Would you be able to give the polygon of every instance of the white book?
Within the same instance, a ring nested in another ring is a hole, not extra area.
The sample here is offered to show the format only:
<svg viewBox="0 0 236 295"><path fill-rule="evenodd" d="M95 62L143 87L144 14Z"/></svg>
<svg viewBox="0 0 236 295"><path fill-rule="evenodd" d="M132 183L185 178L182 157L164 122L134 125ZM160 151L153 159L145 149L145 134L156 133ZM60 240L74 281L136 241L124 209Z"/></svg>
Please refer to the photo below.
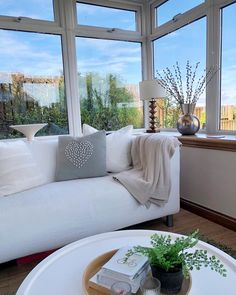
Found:
<svg viewBox="0 0 236 295"><path fill-rule="evenodd" d="M114 282L120 281L120 279L112 278L114 277L105 276L105 275L101 273L101 269L97 274L90 279L90 282L92 282L106 288L110 289L110 288ZM140 286L140 283L143 278L147 276L147 275L150 270L150 266L148 264L139 275L134 278L135 279L129 280L128 278L121 280L126 282L127 282L131 285L132 293L136 293L138 290Z"/></svg>
<svg viewBox="0 0 236 295"><path fill-rule="evenodd" d="M125 263L125 258L127 253L129 249L132 249L129 247L123 247L116 252L108 262L103 265L102 270L103 274L105 275L109 274L110 276L122 278L126 277L130 279L130 280L139 274L142 270L148 263L148 258L145 256L138 253L136 253L129 257L127 261Z"/></svg>

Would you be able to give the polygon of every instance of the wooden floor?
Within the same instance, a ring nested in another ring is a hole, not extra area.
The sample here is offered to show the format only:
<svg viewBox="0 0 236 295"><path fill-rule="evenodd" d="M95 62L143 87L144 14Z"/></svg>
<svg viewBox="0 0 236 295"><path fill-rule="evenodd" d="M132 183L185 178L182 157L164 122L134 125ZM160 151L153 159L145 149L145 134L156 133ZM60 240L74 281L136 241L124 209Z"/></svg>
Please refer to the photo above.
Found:
<svg viewBox="0 0 236 295"><path fill-rule="evenodd" d="M199 229L200 233L215 241L226 245L236 250L236 233L232 231L189 212L185 210L181 209L180 213L174 216L174 227L169 228L165 225L164 225L162 220L158 220L149 222L128 228L137 229L153 229L185 234L191 232L195 229ZM24 265L17 265L7 266L0 270L0 295L10 295L15 294L19 286L23 280L27 275L37 264L36 262Z"/></svg>

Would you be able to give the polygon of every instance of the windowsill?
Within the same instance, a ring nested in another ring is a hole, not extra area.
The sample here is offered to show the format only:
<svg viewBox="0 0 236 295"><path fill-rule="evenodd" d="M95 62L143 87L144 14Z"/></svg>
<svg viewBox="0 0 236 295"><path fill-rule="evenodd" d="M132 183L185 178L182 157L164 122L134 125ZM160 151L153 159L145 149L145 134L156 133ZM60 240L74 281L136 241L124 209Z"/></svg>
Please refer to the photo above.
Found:
<svg viewBox="0 0 236 295"><path fill-rule="evenodd" d="M188 147L199 148L217 150L229 151L236 152L236 135L208 135L204 133L200 133L200 132L193 136L184 136L179 133L180 132L172 131L161 131L160 134L177 137L184 147ZM134 135L145 133L145 129L141 129L143 130L138 130L136 133L134 129ZM210 137L207 136L212 136Z"/></svg>
<svg viewBox="0 0 236 295"><path fill-rule="evenodd" d="M196 135L192 136L184 136L179 133L175 131L161 131L160 134L177 137L184 147L188 147L208 149L217 150L229 151L236 152L236 135L221 135L225 137L213 137L209 138L207 134L201 133L197 133ZM59 135L52 135L48 136L36 136L35 139L40 141L56 139ZM27 141L25 137L21 137L23 138L2 139L1 141L5 142L7 141L22 140ZM142 134L145 133L145 129L135 129L133 132L134 135Z"/></svg>
<svg viewBox="0 0 236 295"><path fill-rule="evenodd" d="M160 132L163 134L169 135L176 136L183 145L185 147L201 148L208 149L218 150L231 151L236 152L236 136L234 135L222 135L223 137L218 138L216 134L216 137L206 137L210 135L199 133L195 134L197 135L191 136L184 136L180 134L177 132Z"/></svg>

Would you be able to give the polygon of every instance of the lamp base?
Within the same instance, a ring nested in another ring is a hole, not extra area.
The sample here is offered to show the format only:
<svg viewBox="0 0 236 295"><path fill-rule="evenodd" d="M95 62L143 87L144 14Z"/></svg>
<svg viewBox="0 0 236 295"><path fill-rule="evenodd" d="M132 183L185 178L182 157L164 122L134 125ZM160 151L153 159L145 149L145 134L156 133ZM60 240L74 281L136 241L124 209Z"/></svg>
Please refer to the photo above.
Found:
<svg viewBox="0 0 236 295"><path fill-rule="evenodd" d="M156 102L155 98L152 98L149 102L149 129L145 131L148 133L156 133L160 132L160 129L157 128L156 117Z"/></svg>
<svg viewBox="0 0 236 295"><path fill-rule="evenodd" d="M154 129L156 130L146 130L146 133L159 133L161 131L158 129Z"/></svg>

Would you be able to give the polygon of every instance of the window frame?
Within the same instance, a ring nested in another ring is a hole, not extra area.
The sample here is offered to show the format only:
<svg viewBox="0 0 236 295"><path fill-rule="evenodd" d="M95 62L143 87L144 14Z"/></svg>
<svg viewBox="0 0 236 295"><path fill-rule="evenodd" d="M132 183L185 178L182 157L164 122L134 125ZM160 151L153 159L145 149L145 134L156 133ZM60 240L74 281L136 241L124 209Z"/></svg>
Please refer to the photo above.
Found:
<svg viewBox="0 0 236 295"><path fill-rule="evenodd" d="M64 8L64 0L53 0L54 15L55 21L37 20L26 17L22 17L19 22L18 17L0 16L0 29L4 29L13 31L26 32L41 33L58 35L61 37L62 51L62 58L64 73L65 92L68 118L69 134L74 134L80 132L78 130L77 123L75 124L73 118L76 116L78 116L78 112L73 116L71 111L77 108L72 107L71 99L68 98L72 97L70 78L69 80L71 70L69 65L68 58L69 54L68 53L68 48L67 44L68 34L68 29L66 29L65 21ZM45 137L48 138L48 136Z"/></svg>
<svg viewBox="0 0 236 295"><path fill-rule="evenodd" d="M207 38L206 51L206 68L220 69L221 52L221 9L231 4L236 2L236 0L205 0L205 2L180 15L174 20L173 19L157 28L155 26L155 8L165 2L165 0L158 0L156 1L152 1L150 5L151 15L151 32L149 40L149 51L151 52L152 64L152 68L149 69L151 77L154 77L154 58L153 41L154 41L203 17L206 17L207 21L207 30L206 34ZM230 130L228 131L224 130L220 130L220 71L219 69L206 88L206 130L201 130L198 132L213 134L236 134L236 131ZM162 129L167 131L175 129Z"/></svg>
<svg viewBox="0 0 236 295"><path fill-rule="evenodd" d="M213 78L206 88L206 110L207 118L206 125L207 127L206 132L221 135L226 134L224 135L236 134L236 130L220 130L221 104L221 46L222 42L221 37L222 32L221 15L221 9L227 6L236 2L235 0L206 0L209 2L208 9L208 30L207 37L208 35L207 50L207 68L212 67L219 70Z"/></svg>
<svg viewBox="0 0 236 295"><path fill-rule="evenodd" d="M236 4L236 0L230 1L224 0L226 1L217 1L216 9L217 11L217 15L219 22L218 21L219 27L219 32L218 30L220 41L220 47L218 59L219 59L219 69L220 67L219 76L219 80L218 107L218 115L217 128L220 134L236 134L236 129L235 131L231 130L226 130L220 129L221 127L221 121L220 123L221 117L221 94L222 72L222 67L221 69L222 61L222 36L223 32L222 27L222 13L223 9L233 4Z"/></svg>
<svg viewBox="0 0 236 295"><path fill-rule="evenodd" d="M134 30L128 30L116 28L114 32L118 34L127 34L129 37L134 36L139 37L141 33L141 7L136 5L132 5L129 3L124 5L124 4L112 2L111 3L107 3L107 1L101 0L93 0L91 3L91 0L76 0L76 4L79 3L97 6L101 7L117 9L126 11L130 11L135 12L135 25L136 29ZM98 26L82 25L77 22L78 18L77 17L77 7L75 7L76 17L76 22L77 26L81 32L86 32L90 31L99 32L106 32L110 33L111 29L115 29L112 27L102 27Z"/></svg>
<svg viewBox="0 0 236 295"><path fill-rule="evenodd" d="M152 79L155 75L154 74L154 41L155 41L163 37L196 21L204 17L207 17L206 8L206 3L201 4L190 10L178 16L178 17L174 22L173 19L166 23L156 28L155 25L155 21L152 19L156 18L155 13L155 8L163 4L167 0L160 0L158 1L154 1L151 5L151 30L150 39L149 39L151 44L149 45L150 47L152 62L151 75ZM168 131L175 131L178 129L174 128L161 128L161 130ZM207 38L206 43L206 47L207 49L208 39L208 35L206 32ZM199 132L205 132L204 130L200 130ZM208 25L208 20L207 22L207 27ZM206 65L207 63L207 58L206 60Z"/></svg>
<svg viewBox="0 0 236 295"><path fill-rule="evenodd" d="M221 9L236 2L235 0L208 0L194 8L180 15L174 23L172 20L155 29L155 7L166 0L137 1L111 0L83 0L80 2L93 4L96 3L108 7L132 10L136 11L136 20L138 24L138 31L116 30L112 32L107 32L107 28L103 28L78 25L77 20L76 0L54 0L54 21L39 20L23 17L21 21L17 21L17 17L0 16L0 28L4 29L31 32L61 35L62 45L62 54L64 69L65 89L68 113L69 133L76 136L81 134L81 127L80 108L79 93L77 85L77 71L76 50L75 37L83 37L138 42L142 43L142 75L143 79L152 79L153 75L153 53L152 42L157 39L198 19L205 16L207 17L207 41L206 62L207 68L212 67L219 68L221 56ZM236 134L236 131L219 130L220 110L220 71L218 71L206 89L206 93L207 133L224 134ZM144 101L144 118L146 129L148 125L148 102Z"/></svg>
<svg viewBox="0 0 236 295"><path fill-rule="evenodd" d="M36 19L25 16L20 15L18 16L12 16L0 15L0 20L1 26L6 25L9 29L12 27L16 27L13 25L17 25L22 28L31 26L34 28L36 28L40 26L45 28L49 26L54 27L56 27L60 25L59 6L59 2L61 2L61 0L52 0L53 8L54 20L50 21L51 20Z"/></svg>
<svg viewBox="0 0 236 295"><path fill-rule="evenodd" d="M157 26L156 21L156 9L169 0L156 0L151 3L151 18L152 34L156 34L157 33L161 31L159 30L165 30L165 28L168 29L172 26L173 27L175 23L180 21L181 20L184 22L188 20L188 19L192 19L195 16L197 10L199 14L200 13L204 10L205 10L206 2L204 2L193 8L183 13L178 14L176 15L171 19L167 22L159 26ZM209 1L207 0L206 0L204 1Z"/></svg>
<svg viewBox="0 0 236 295"><path fill-rule="evenodd" d="M82 1L74 0L70 0L74 2L73 3L74 11L73 9L75 23L76 21L74 32L74 44L75 56L76 58L76 45L75 43L76 37L81 37L98 39L109 40L125 41L139 43L141 44L141 68L142 72L141 75L143 79L147 79L146 74L146 58L145 60L146 55L145 50L146 38L144 38L146 27L145 20L143 16L144 7L143 3L131 2L127 3L112 1L107 2L103 0L80 0ZM118 29L114 31L110 31L111 28L103 28L94 26L78 25L77 22L77 14L76 3L78 2L96 4L102 6L121 9L128 10L132 10L136 11L137 31L130 31L126 30ZM148 114L146 110L148 110L148 106L144 105L144 128L148 124L147 117L148 119ZM78 105L80 106L79 90L75 89L78 94ZM74 78L77 84L77 70L76 70ZM77 68L77 60L75 59L74 64ZM80 131L81 129L81 120L80 122Z"/></svg>
<svg viewBox="0 0 236 295"><path fill-rule="evenodd" d="M142 5L135 3L127 3L111 2L107 3L107 1L101 0L75 0L75 15L77 35L79 34L79 37L93 36L96 38L124 40L125 39L128 41L135 41L140 40L142 34L141 13ZM76 4L80 2L86 4L96 5L108 8L112 8L124 10L135 11L136 31L127 30L116 28L112 31L113 27L102 27L85 25L81 25L77 23L77 11Z"/></svg>
<svg viewBox="0 0 236 295"><path fill-rule="evenodd" d="M107 4L105 6L127 10L132 10L136 11L137 31L120 30L116 30L111 33L106 31L106 28L93 27L87 26L78 26L77 21L76 0L53 0L55 21L38 20L25 17L22 17L19 22L18 17L0 16L0 29L4 29L27 32L44 33L60 35L62 42L62 56L64 69L65 91L68 115L69 133L70 135L77 136L82 134L81 129L80 103L79 96L79 92L77 84L77 69L76 48L75 37L87 37L114 40L137 42L141 43L141 50L142 58L141 62L142 66L142 78L147 79L146 72L147 74L146 56L145 49L146 39L144 35L146 35L147 22L143 16L143 11L148 5L146 2L145 6L142 1L138 2L126 1L109 1L109 3L103 0L82 1L93 4L95 2L102 5ZM41 137L43 141L46 137ZM144 120L146 118L144 113Z"/></svg>
<svg viewBox="0 0 236 295"><path fill-rule="evenodd" d="M204 18L205 18L206 24L206 30L207 28L207 21L206 14L204 17L204 15L199 18L197 18L193 20L190 22L185 23L183 26L179 27L176 29L164 35L163 35L156 39L154 39L150 42L152 42L151 47L152 45L152 49L153 55L152 53L153 59L152 68L153 78L155 75L155 71L154 73L155 67L154 56L155 50L155 46L154 42L161 38L166 36L171 33L183 28L189 25L193 24L193 23L203 19ZM170 128L164 127L166 128L161 128L161 130L170 131L177 131L177 128ZM197 132L201 133L205 133L205 129L201 129ZM205 48L207 48L207 39L206 37L206 41ZM205 108L206 110L206 105ZM207 36L207 34L205 35Z"/></svg>

